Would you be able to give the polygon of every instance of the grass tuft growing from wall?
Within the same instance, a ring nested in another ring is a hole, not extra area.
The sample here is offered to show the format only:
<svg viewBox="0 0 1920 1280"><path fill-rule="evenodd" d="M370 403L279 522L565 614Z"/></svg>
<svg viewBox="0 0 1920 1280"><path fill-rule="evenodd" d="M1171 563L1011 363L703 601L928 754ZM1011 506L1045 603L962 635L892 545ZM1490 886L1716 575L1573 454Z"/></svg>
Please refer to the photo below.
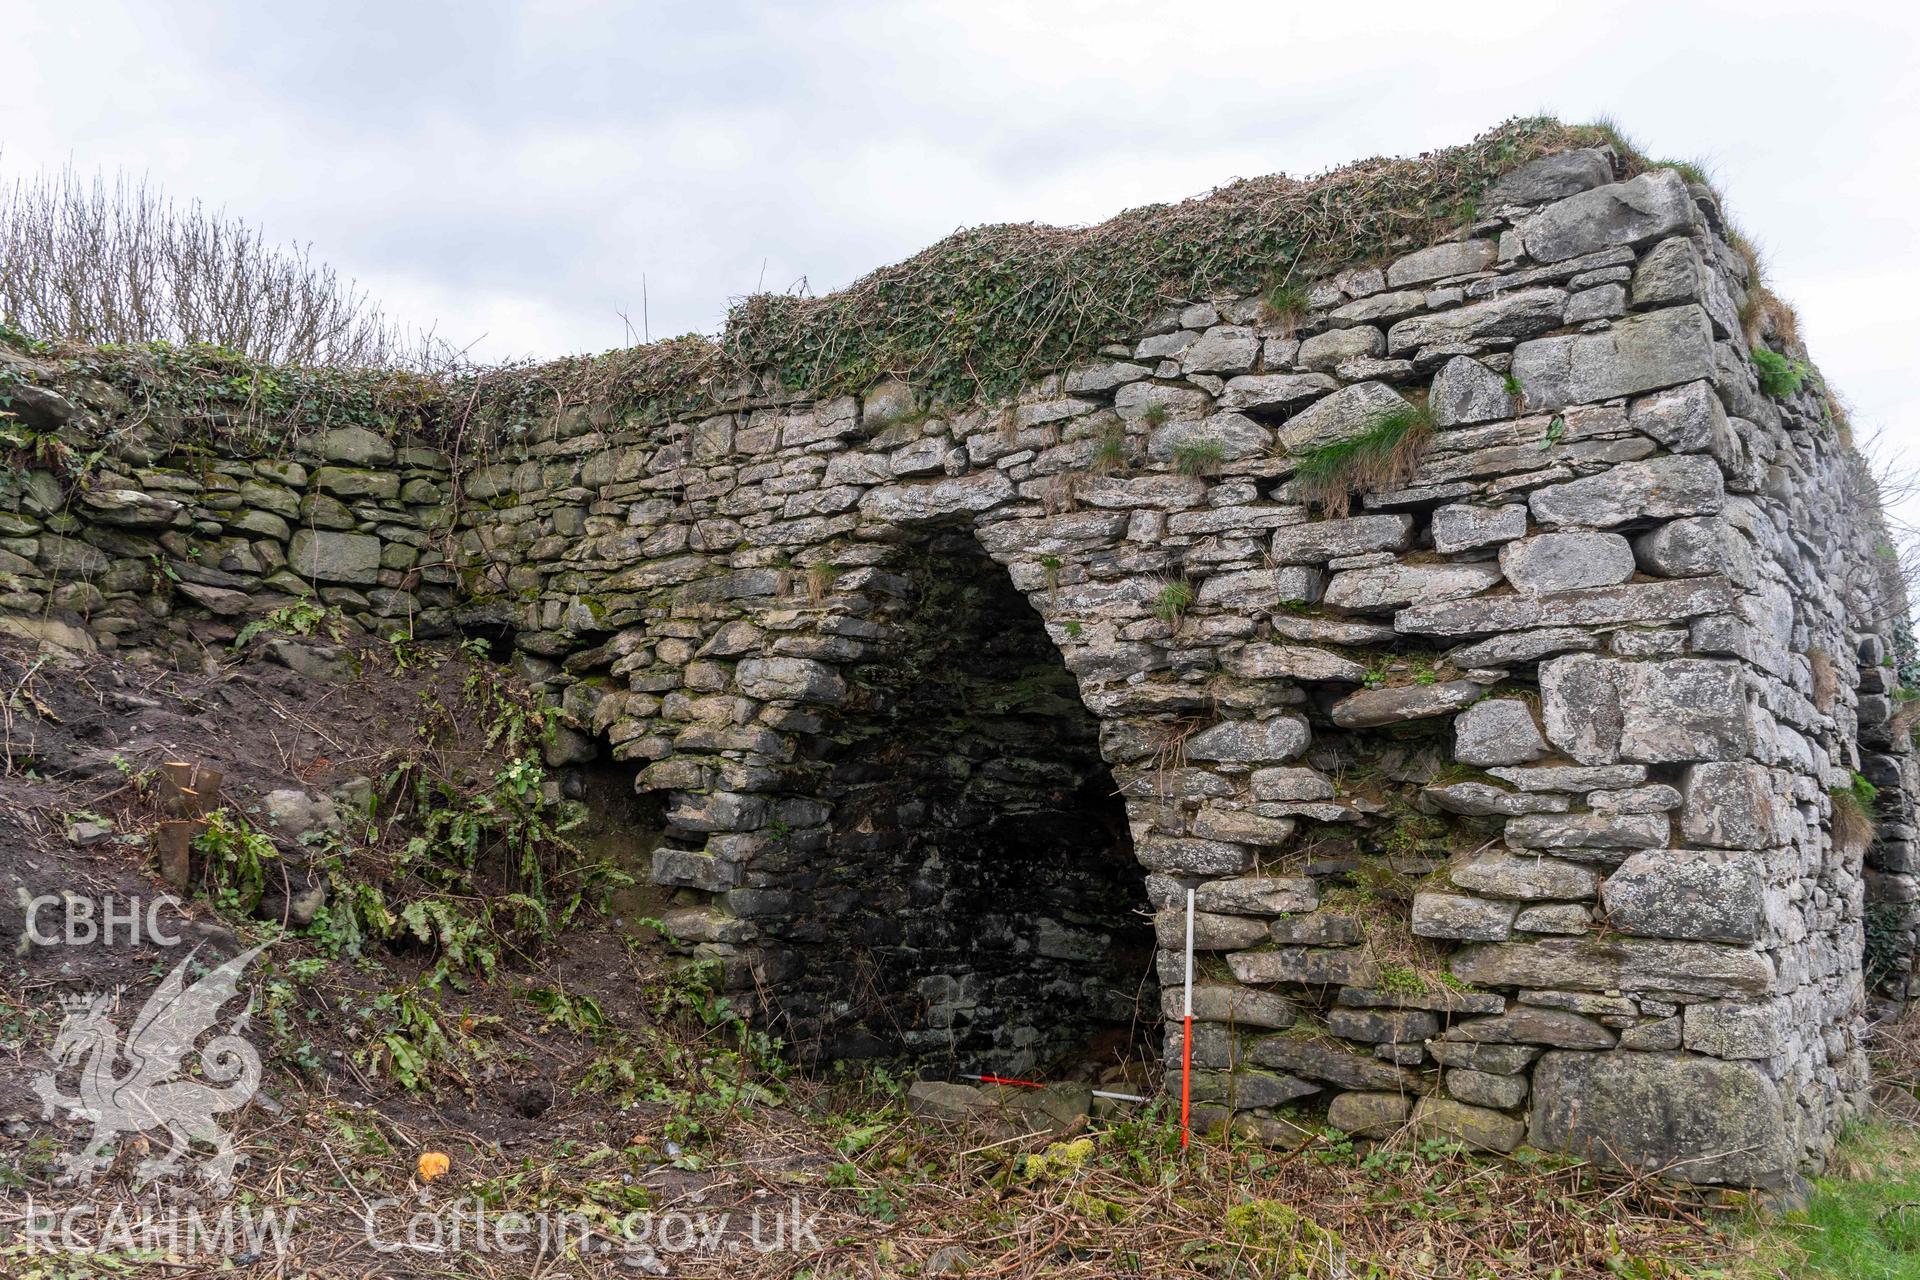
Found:
<svg viewBox="0 0 1920 1280"><path fill-rule="evenodd" d="M1296 454L1295 487L1301 499L1323 509L1336 519L1350 514L1354 494L1397 488L1409 479L1432 436L1432 417L1425 408L1410 405L1384 414L1363 434Z"/></svg>

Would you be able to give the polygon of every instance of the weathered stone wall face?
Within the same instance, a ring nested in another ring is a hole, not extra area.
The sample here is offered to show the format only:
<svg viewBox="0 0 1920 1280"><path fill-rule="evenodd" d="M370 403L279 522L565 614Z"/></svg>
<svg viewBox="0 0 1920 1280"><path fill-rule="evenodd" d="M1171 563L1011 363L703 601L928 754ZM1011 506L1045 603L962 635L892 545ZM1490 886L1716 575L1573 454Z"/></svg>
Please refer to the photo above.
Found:
<svg viewBox="0 0 1920 1280"><path fill-rule="evenodd" d="M198 662L203 644L231 638L220 620L243 620L311 596L381 626L403 626L424 613L442 616L454 600L455 575L440 545L452 523L449 459L437 449L393 442L363 428L347 428L301 442L284 457L165 449L122 437L78 484L52 469L15 469L0 484L0 627L32 636L53 636L73 645L156 646L171 659ZM69 397L33 387L12 387L15 413L38 425L104 436L127 406L97 382Z"/></svg>
<svg viewBox="0 0 1920 1280"><path fill-rule="evenodd" d="M1702 1181L1773 1185L1816 1163L1865 1090L1863 921L1874 920L1881 995L1902 1000L1915 928L1911 751L1891 733L1897 614L1871 494L1813 382L1785 398L1761 392L1740 317L1750 283L1710 193L1663 169L1618 182L1610 155L1556 155L1502 179L1460 238L1313 282L1305 316L1268 317L1258 297L1194 299L1092 364L1038 380L1014 402L946 416L897 383L821 402L750 396L702 420L634 427L572 412L462 475L456 551L461 599L426 619L510 630L522 664L572 715L556 764L608 751L668 802L653 878L681 892L674 928L795 1037L843 1050L943 1047L1009 1066L1045 1056L1042 1007L1122 1010L1127 893L1103 853L1129 843L1159 934L1158 976L1174 1013L1184 890L1198 890L1197 1056L1208 1113L1266 1133L1285 1106L1323 1106L1342 1129L1375 1133L1406 1120L1500 1151L1526 1141ZM962 716L943 678L966 664L928 639L951 549L978 543L1037 614L1099 730L1096 760L1071 714L1016 705L1057 693L1029 648L995 666L986 652L1008 607L949 592L978 680L1001 692ZM1410 479L1337 519L1303 499L1295 468L1414 403L1436 428ZM87 605L133 641L139 597L43 585L62 554L46 534L59 503L21 499L5 548L26 566L15 609ZM1879 787L1880 837L1869 850L1834 840L1834 797L1858 769ZM347 501L357 529L403 529L407 482L443 483L425 466L393 493ZM309 555L305 568L362 613L398 616L385 598ZM1105 831L1088 793L1108 773L1125 803L1126 833ZM95 546L105 517L83 497L68 533ZM1009 880L1006 865L1039 853L1057 873ZM226 532L194 499L166 519Z"/></svg>

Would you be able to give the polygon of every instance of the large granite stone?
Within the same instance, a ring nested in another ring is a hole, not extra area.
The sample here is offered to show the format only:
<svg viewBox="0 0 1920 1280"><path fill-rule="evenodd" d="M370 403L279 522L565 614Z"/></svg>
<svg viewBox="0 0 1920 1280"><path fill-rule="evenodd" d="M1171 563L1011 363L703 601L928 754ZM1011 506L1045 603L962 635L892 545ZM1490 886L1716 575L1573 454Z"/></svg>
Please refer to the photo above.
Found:
<svg viewBox="0 0 1920 1280"><path fill-rule="evenodd" d="M1323 1042L1292 1035L1283 1034L1263 1037L1255 1041L1249 1052L1250 1059L1259 1065L1357 1090L1383 1090L1406 1094L1422 1094L1430 1085L1423 1078L1400 1067Z"/></svg>
<svg viewBox="0 0 1920 1280"><path fill-rule="evenodd" d="M1519 1005L1496 1017L1461 1021L1448 1030L1446 1039L1457 1041L1505 1044L1533 1044L1572 1049L1610 1049L1616 1041L1615 1034L1594 1020L1566 1010Z"/></svg>
<svg viewBox="0 0 1920 1280"><path fill-rule="evenodd" d="M1429 1096L1421 1099L1415 1108L1410 1123L1415 1132L1423 1136L1449 1138L1473 1149L1505 1154L1517 1148L1526 1138L1526 1127L1520 1120L1495 1110L1466 1104L1455 1099Z"/></svg>
<svg viewBox="0 0 1920 1280"><path fill-rule="evenodd" d="M1638 244L1656 240L1688 229L1695 216L1692 199L1683 179L1671 168L1646 172L1626 182L1615 183L1571 195L1548 206L1522 224L1522 236L1528 255L1540 262L1556 262L1612 246Z"/></svg>
<svg viewBox="0 0 1920 1280"><path fill-rule="evenodd" d="M1467 563L1443 565L1415 565L1391 564L1336 573L1328 583L1323 601L1330 607L1374 613L1397 608L1419 601L1432 602L1456 599L1481 592L1503 580L1500 570L1492 565Z"/></svg>
<svg viewBox="0 0 1920 1280"><path fill-rule="evenodd" d="M735 675L738 686L747 696L760 699L835 703L843 699L847 691L846 681L833 666L810 659L783 657L747 658L738 664Z"/></svg>
<svg viewBox="0 0 1920 1280"><path fill-rule="evenodd" d="M1291 1002L1273 992L1261 991L1224 982L1196 980L1193 989L1193 1015L1197 1020L1278 1029L1293 1026L1297 1018L1297 1011ZM1164 1017L1177 1018L1182 1015L1184 992L1170 985L1162 989L1162 1009Z"/></svg>
<svg viewBox="0 0 1920 1280"><path fill-rule="evenodd" d="M1754 1063L1663 1053L1554 1051L1545 1055L1535 1069L1528 1137L1533 1146L1586 1158L1607 1166L1694 1182L1776 1186L1792 1174L1793 1151L1784 1102L1777 1087Z"/></svg>
<svg viewBox="0 0 1920 1280"><path fill-rule="evenodd" d="M1529 762L1547 754L1547 746L1535 722L1530 706L1520 698L1485 699L1467 708L1454 722L1456 761L1475 766L1511 765Z"/></svg>
<svg viewBox="0 0 1920 1280"><path fill-rule="evenodd" d="M1511 936L1513 919L1517 909L1514 903L1488 900L1468 895L1423 891L1414 895L1411 913L1411 929L1416 936L1448 939L1499 942Z"/></svg>
<svg viewBox="0 0 1920 1280"><path fill-rule="evenodd" d="M1544 630L1644 622L1670 624L1683 619L1732 610L1740 597L1728 579L1715 576L1590 588L1533 596L1517 594L1415 604L1395 614L1394 627L1401 633L1462 636L1540 629Z"/></svg>
<svg viewBox="0 0 1920 1280"><path fill-rule="evenodd" d="M1199 886L1195 894L1196 909L1202 911L1266 917L1311 912L1319 905L1315 880L1305 876L1232 878L1211 881Z"/></svg>
<svg viewBox="0 0 1920 1280"><path fill-rule="evenodd" d="M1651 662L1631 662L1578 653L1542 663L1539 674L1547 739L1584 765L1602 765L1616 762L1667 763L1741 759L1750 743L1744 683L1739 666L1730 662L1690 658Z"/></svg>
<svg viewBox="0 0 1920 1280"><path fill-rule="evenodd" d="M1762 849L1777 842L1778 809L1767 769L1748 760L1696 764L1686 771L1681 829L1690 843L1732 849Z"/></svg>
<svg viewBox="0 0 1920 1280"><path fill-rule="evenodd" d="M1603 938L1572 937L1464 946L1449 962L1454 975L1479 986L1632 993L1669 993L1707 998L1770 995L1777 977L1768 956L1745 948L1695 941L1669 941L1617 935Z"/></svg>
<svg viewBox="0 0 1920 1280"><path fill-rule="evenodd" d="M1661 849L1631 854L1602 886L1601 894L1609 923L1623 933L1648 937L1738 943L1753 942L1761 936L1765 918L1765 881L1762 867L1752 855L1734 850Z"/></svg>
<svg viewBox="0 0 1920 1280"><path fill-rule="evenodd" d="M1396 513L1367 515L1299 524L1276 529L1271 540L1271 556L1279 564L1320 564L1334 558L1405 549L1411 539L1414 521L1411 515Z"/></svg>
<svg viewBox="0 0 1920 1280"><path fill-rule="evenodd" d="M870 490L859 499L859 510L866 515L891 522L926 521L959 514L985 511L1013 497L1015 491L1012 481L1000 470L990 470L974 475L942 479L926 483L886 485Z"/></svg>
<svg viewBox="0 0 1920 1280"><path fill-rule="evenodd" d="M1422 789L1421 796L1446 811L1471 816L1515 816L1532 813L1565 812L1569 803L1565 797L1519 792L1476 781L1463 781L1441 785L1430 785Z"/></svg>
<svg viewBox="0 0 1920 1280"><path fill-rule="evenodd" d="M1293 645L1253 644L1225 655L1221 662L1227 672L1238 677L1256 679L1284 678L1296 680L1359 683L1365 679L1367 669L1359 663L1327 650Z"/></svg>
<svg viewBox="0 0 1920 1280"><path fill-rule="evenodd" d="M1481 348L1531 337L1560 326L1567 296L1560 288L1544 287L1518 290L1449 310L1407 317L1392 325L1387 337L1389 355L1411 354L1428 347Z"/></svg>
<svg viewBox="0 0 1920 1280"><path fill-rule="evenodd" d="M1282 946L1271 950L1235 952L1228 955L1229 967L1237 981L1253 985L1270 985L1282 983L1313 985L1350 985L1371 986L1378 976L1378 964L1361 949Z"/></svg>
<svg viewBox="0 0 1920 1280"><path fill-rule="evenodd" d="M1436 426L1444 427L1482 423L1513 417L1515 408L1514 398L1507 390L1504 379L1479 361L1465 356L1458 356L1447 362L1436 375L1431 386L1429 404Z"/></svg>
<svg viewBox="0 0 1920 1280"><path fill-rule="evenodd" d="M1227 410L1261 410L1290 409L1317 399L1337 389L1339 384L1325 373L1273 374L1240 376L1229 380L1219 400L1220 408Z"/></svg>
<svg viewBox="0 0 1920 1280"><path fill-rule="evenodd" d="M1529 411L1549 410L1648 391L1715 376L1715 355L1709 318L1699 306L1682 306L1627 317L1598 332L1549 337L1521 344L1514 352L1512 373L1521 386L1522 406Z"/></svg>
<svg viewBox="0 0 1920 1280"><path fill-rule="evenodd" d="M353 584L374 584L379 580L381 543L377 536L300 528L294 532L289 549L289 564L294 571L304 577L326 582Z"/></svg>
<svg viewBox="0 0 1920 1280"><path fill-rule="evenodd" d="M1514 856L1503 851L1495 850L1456 859L1447 872L1453 883L1474 893L1523 900L1579 900L1593 898L1599 879L1591 869L1574 863L1541 856Z"/></svg>
<svg viewBox="0 0 1920 1280"><path fill-rule="evenodd" d="M1466 504L1453 504L1436 508L1431 523L1431 533L1436 551L1446 554L1499 543L1524 536L1527 530L1527 509L1524 504L1516 502L1491 507Z"/></svg>
<svg viewBox="0 0 1920 1280"><path fill-rule="evenodd" d="M1397 1091L1370 1091L1359 1090L1340 1093L1328 1104L1327 1121L1329 1127L1357 1137L1382 1138L1390 1136L1405 1124L1413 1104L1413 1099Z"/></svg>
<svg viewBox="0 0 1920 1280"><path fill-rule="evenodd" d="M1557 200L1612 183L1614 175L1610 153L1597 147L1555 153L1532 161L1503 175L1490 186L1485 197L1486 207L1493 208L1508 205L1528 205Z"/></svg>
<svg viewBox="0 0 1920 1280"><path fill-rule="evenodd" d="M1283 762L1298 756L1308 745L1311 735L1304 718L1291 714L1281 714L1265 720L1228 720L1192 735L1185 741L1184 750L1189 759L1238 762Z"/></svg>
<svg viewBox="0 0 1920 1280"><path fill-rule="evenodd" d="M1594 587L1610 586L1628 581L1635 569L1635 558L1631 544L1619 534L1580 530L1548 533L1504 544L1499 551L1499 564L1508 581L1519 591L1533 595Z"/></svg>
<svg viewBox="0 0 1920 1280"><path fill-rule="evenodd" d="M1484 687L1474 682L1462 680L1431 684L1360 690L1335 703L1330 714L1334 723L1345 728L1366 728L1449 714L1469 705L1484 692Z"/></svg>
<svg viewBox="0 0 1920 1280"><path fill-rule="evenodd" d="M1398 289L1447 277L1471 274L1485 269L1494 263L1497 250L1494 240L1473 239L1440 243L1421 249L1398 259L1389 265L1386 276L1388 287Z"/></svg>
<svg viewBox="0 0 1920 1280"><path fill-rule="evenodd" d="M1596 476L1536 490L1528 500L1534 518L1548 525L1607 528L1635 521L1702 515L1719 511L1725 500L1724 480L1718 465L1703 455L1675 455L1643 461L1624 463Z"/></svg>

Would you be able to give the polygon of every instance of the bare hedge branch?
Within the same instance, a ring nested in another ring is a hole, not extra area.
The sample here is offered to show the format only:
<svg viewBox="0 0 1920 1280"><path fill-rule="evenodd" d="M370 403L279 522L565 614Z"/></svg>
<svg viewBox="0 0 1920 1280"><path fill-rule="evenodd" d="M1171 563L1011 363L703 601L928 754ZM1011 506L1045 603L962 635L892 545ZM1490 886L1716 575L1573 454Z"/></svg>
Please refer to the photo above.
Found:
<svg viewBox="0 0 1920 1280"><path fill-rule="evenodd" d="M432 337L391 322L360 288L311 256L309 245L270 246L257 227L196 202L177 204L142 178L83 176L71 167L0 187L0 321L36 336L103 344L159 341L216 344L264 362L355 368L418 366L440 346Z"/></svg>

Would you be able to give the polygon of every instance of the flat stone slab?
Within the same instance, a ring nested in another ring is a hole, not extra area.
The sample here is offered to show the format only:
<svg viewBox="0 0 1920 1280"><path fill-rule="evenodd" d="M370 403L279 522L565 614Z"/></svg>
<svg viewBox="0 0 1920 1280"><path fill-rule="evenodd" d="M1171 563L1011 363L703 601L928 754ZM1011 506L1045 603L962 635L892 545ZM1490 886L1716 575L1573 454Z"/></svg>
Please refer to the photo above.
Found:
<svg viewBox="0 0 1920 1280"><path fill-rule="evenodd" d="M1638 622L1671 623L1700 615L1727 612L1737 607L1738 591L1724 577L1705 577L1579 589L1540 595L1509 595L1416 604L1395 615L1394 624L1400 633L1458 636L1548 628L1611 625Z"/></svg>
<svg viewBox="0 0 1920 1280"><path fill-rule="evenodd" d="M1769 957L1749 949L1704 942L1670 941L1615 936L1605 939L1574 937L1463 946L1449 964L1455 976L1478 986L1518 986L1580 991L1681 994L1707 998L1760 996L1772 993L1777 979Z"/></svg>
<svg viewBox="0 0 1920 1280"><path fill-rule="evenodd" d="M1330 716L1336 724L1346 728L1367 728L1450 714L1467 706L1482 695L1485 687L1474 682L1461 680L1422 685L1362 690L1350 695L1334 705Z"/></svg>

